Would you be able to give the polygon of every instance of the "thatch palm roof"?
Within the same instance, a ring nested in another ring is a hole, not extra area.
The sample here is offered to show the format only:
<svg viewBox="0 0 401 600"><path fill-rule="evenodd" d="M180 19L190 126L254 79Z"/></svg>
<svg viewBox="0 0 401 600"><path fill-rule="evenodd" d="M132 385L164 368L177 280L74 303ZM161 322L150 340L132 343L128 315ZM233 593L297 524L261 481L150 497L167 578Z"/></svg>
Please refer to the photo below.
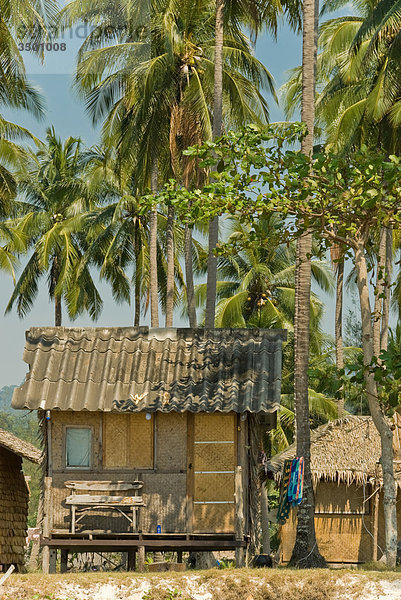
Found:
<svg viewBox="0 0 401 600"><path fill-rule="evenodd" d="M311 432L311 467L314 486L319 480L350 484L355 483L365 483L381 477L381 471L379 464L381 453L380 436L370 416L355 416L351 415L319 427ZM275 478L279 480L285 459L293 459L296 455L296 448L295 443L269 461L268 469L275 473Z"/></svg>
<svg viewBox="0 0 401 600"><path fill-rule="evenodd" d="M41 463L42 452L34 446L28 442L22 440L16 436L9 432L3 429L0 429L0 447L4 448L18 455L23 458L27 459L35 463Z"/></svg>

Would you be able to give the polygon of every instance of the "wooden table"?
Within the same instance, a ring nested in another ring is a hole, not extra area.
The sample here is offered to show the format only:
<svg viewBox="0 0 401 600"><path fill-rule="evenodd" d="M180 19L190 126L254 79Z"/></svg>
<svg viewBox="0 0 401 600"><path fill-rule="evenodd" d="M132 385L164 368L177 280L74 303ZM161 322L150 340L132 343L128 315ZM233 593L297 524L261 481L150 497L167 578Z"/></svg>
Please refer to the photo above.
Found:
<svg viewBox="0 0 401 600"><path fill-rule="evenodd" d="M76 526L85 516L89 511L98 510L116 510L129 521L132 532L138 532L139 509L145 505L142 497L139 493L143 486L143 482L137 481L131 483L106 481L69 481L65 483L65 487L72 490L72 494L66 498L66 504L70 506L71 514L71 522L70 527L72 535L76 533ZM108 492L108 495L93 495L89 493L77 494L76 491L87 491ZM130 496L120 495L114 495L113 492L129 491L134 491L134 495Z"/></svg>

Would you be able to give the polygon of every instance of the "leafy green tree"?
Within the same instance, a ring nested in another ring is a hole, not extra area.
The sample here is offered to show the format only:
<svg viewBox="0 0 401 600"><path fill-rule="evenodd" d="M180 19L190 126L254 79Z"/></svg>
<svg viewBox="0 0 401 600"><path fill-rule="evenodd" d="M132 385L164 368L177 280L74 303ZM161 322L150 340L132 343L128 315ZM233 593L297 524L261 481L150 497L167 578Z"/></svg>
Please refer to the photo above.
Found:
<svg viewBox="0 0 401 600"><path fill-rule="evenodd" d="M86 237L86 213L95 207L97 200L96 193L91 187L86 176L86 170L92 159L91 153L82 153L80 140L70 137L63 143L56 135L53 129L48 129L46 142L36 154L30 153L25 176L19 181L19 196L16 205L19 216L10 223L20 235L25 237L30 255L17 281L6 310L7 313L16 305L18 315L22 317L31 309L37 295L39 281L43 276L47 275L49 297L55 302L55 326L62 325L62 298L66 301L68 311L72 319L87 309L93 319L99 315L102 303L88 268L82 261L87 246Z"/></svg>
<svg viewBox="0 0 401 600"><path fill-rule="evenodd" d="M254 126L239 135L231 133L218 144L210 144L194 151L206 164L217 156L224 165L220 172L214 173L216 180L203 194L201 190L191 195L193 219L227 212L237 214L253 223L256 216L267 215L277 212L285 219L284 240L315 232L324 249L334 244L340 244L347 256L354 260L361 313L364 383L370 412L381 439L381 460L384 484L384 507L386 542L386 559L389 566L395 566L397 540L396 504L396 487L394 477L392 430L386 417L386 405L380 402L379 388L370 367L375 356L376 334L382 330L375 325L377 319L383 324L384 309L373 317L369 289L369 254L374 240L376 253L382 241L382 230L388 228L398 228L401 213L400 160L394 155L388 158L379 152L370 151L365 147L343 158L336 153L322 152L315 154L311 173L311 162L303 152L283 151L285 141L294 143L304 127L296 125L281 131L271 128L258 133ZM383 290L383 273L377 269L374 287L376 296ZM174 198L177 205L190 200L187 194ZM295 383L298 374L295 368Z"/></svg>
<svg viewBox="0 0 401 600"><path fill-rule="evenodd" d="M223 133L223 109L224 89L227 84L224 78L224 33L227 27L243 22L250 27L256 37L260 29L264 26L270 33L277 34L278 19L285 13L292 28L298 29L301 21L301 2L297 0L280 0L272 2L268 0L215 0L215 22L214 77L213 112L213 139L217 139ZM217 261L215 255L215 250L218 243L219 224L217 216L209 223L207 286L205 320L205 327L211 328L215 326L216 290L217 280Z"/></svg>

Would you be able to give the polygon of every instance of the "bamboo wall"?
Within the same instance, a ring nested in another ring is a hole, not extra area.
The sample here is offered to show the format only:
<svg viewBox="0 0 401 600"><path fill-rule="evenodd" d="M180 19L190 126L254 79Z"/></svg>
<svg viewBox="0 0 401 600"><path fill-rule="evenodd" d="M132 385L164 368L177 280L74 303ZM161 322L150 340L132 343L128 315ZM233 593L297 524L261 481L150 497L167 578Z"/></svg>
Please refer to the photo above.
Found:
<svg viewBox="0 0 401 600"><path fill-rule="evenodd" d="M26 542L26 534L29 494L22 470L22 461L20 457L0 447L0 564L6 565L10 564L21 565L24 563L24 550Z"/></svg>
<svg viewBox="0 0 401 600"><path fill-rule="evenodd" d="M104 448L114 446L104 422L108 415L103 413L73 412L51 411L51 426L52 454L50 471L52 478L52 529L69 529L70 517L70 510L65 504L65 498L71 493L64 485L67 480L108 480L131 481L138 479L144 482L143 496L146 507L141 509L139 529L145 532L156 532L157 525L161 525L162 532L167 533L187 532L191 530L190 517L191 511L188 510L188 489L187 466L191 461L188 451L189 430L188 425L192 415L176 413L157 413L154 417L154 427L152 445L154 449L153 469L136 469L106 468L103 463ZM65 469L65 426L91 426L93 443L92 470ZM118 516L117 511L101 511L97 513L93 511L90 516L85 517L82 522L83 528L93 530L109 530L115 532L129 532L128 520ZM228 519L226 524L219 518L214 531L233 531L233 519ZM113 464L118 465L118 454L122 449L125 457L127 451L116 444L116 455ZM210 415L210 423L218 422L221 415ZM222 445L222 461L227 453L227 447ZM144 440L136 445L139 453L144 446ZM237 462L237 456L230 458L230 465ZM232 426L235 430L235 422L231 419ZM223 496L228 492L222 490Z"/></svg>
<svg viewBox="0 0 401 600"><path fill-rule="evenodd" d="M366 511L363 515L361 508L363 501L363 485L349 485L325 482L318 484L316 492L315 522L316 534L319 550L328 563L349 563L354 564L372 561L374 544L374 497L366 503ZM295 541L296 529L296 513L292 508L289 521L281 528L281 562L285 563L289 561ZM383 497L381 492L378 509L379 513L378 526L378 554L376 558L380 559L385 542L384 535ZM365 488L365 499L372 494L372 487L368 484ZM398 502L398 526L401 531L401 507ZM351 512L355 514L346 514Z"/></svg>

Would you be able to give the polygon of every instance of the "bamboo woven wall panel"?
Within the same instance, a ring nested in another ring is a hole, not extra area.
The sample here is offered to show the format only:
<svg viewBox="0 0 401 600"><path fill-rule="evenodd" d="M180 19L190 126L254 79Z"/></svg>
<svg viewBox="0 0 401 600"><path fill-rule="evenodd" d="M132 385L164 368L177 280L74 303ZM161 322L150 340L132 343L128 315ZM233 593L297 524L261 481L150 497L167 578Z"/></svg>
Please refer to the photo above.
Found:
<svg viewBox="0 0 401 600"><path fill-rule="evenodd" d="M235 467L235 447L234 443L221 444L211 443L205 443L199 444L195 443L194 461L195 467L195 471L221 471L228 470L233 471Z"/></svg>
<svg viewBox="0 0 401 600"><path fill-rule="evenodd" d="M143 490L143 496L146 507L141 510L140 528L145 532L156 533L157 524L161 526L162 532L169 533L186 532L186 473L169 474L143 473L142 478L144 483Z"/></svg>
<svg viewBox="0 0 401 600"><path fill-rule="evenodd" d="M213 413L214 414L196 414L194 418L194 463L195 467L194 482L194 532L228 532L234 530L234 473L236 461L235 456L235 443L223 444L216 442L234 442L235 436L235 416L231 414L225 415ZM220 502L232 502L232 504L217 504ZM196 504L199 502L209 502L212 504ZM215 471L231 471L221 473ZM197 442L208 442L207 444Z"/></svg>
<svg viewBox="0 0 401 600"><path fill-rule="evenodd" d="M320 514L315 517L315 524L317 540L320 551L327 561L333 563L355 563L371 561L373 554L373 515L371 510L371 514L361 515L340 514L326 515ZM296 518L291 510L291 516L288 522L281 528L282 556L283 562L289 562L296 535ZM381 493L379 508L379 519L378 546L383 548L385 543L384 535L383 498ZM347 486L333 483L331 487L331 494L334 499L338 493L340 498ZM401 527L401 505L397 503L398 508L397 513L398 526ZM367 486L367 495L372 492L370 486ZM380 560L381 554L379 547L378 557Z"/></svg>
<svg viewBox="0 0 401 600"><path fill-rule="evenodd" d="M229 533L234 532L234 504L194 504L194 531L197 533Z"/></svg>
<svg viewBox="0 0 401 600"><path fill-rule="evenodd" d="M234 428L235 422L233 413L227 414L211 413L213 414L204 414L195 414L195 441L229 441L234 439Z"/></svg>
<svg viewBox="0 0 401 600"><path fill-rule="evenodd" d="M145 413L131 414L113 414L107 413L103 415L103 465L105 469L132 468L153 468L153 418L146 420Z"/></svg>
<svg viewBox="0 0 401 600"><path fill-rule="evenodd" d="M100 511L92 510L88 512L83 520L78 526L78 530L90 531L93 530L108 530L112 532L129 533L129 522L123 517L119 515L117 511L107 511L103 509ZM60 487L56 487L53 479L52 498L52 503L53 529L70 529L70 508L64 504L66 497L70 495L71 491L64 487L61 483ZM91 491L91 495L104 495L104 492L98 491ZM74 476L74 481L79 479Z"/></svg>
<svg viewBox="0 0 401 600"><path fill-rule="evenodd" d="M85 426L92 427L93 432L92 437L93 452L92 453L92 461L93 469L99 469L99 438L101 419L101 412L92 412L52 411L51 416L52 444L52 452L53 472L62 471L65 467L64 461L65 445L64 431L66 426ZM69 479L73 479L70 474Z"/></svg>
<svg viewBox="0 0 401 600"><path fill-rule="evenodd" d="M103 415L103 464L104 468L108 468L129 467L129 415L109 414Z"/></svg>
<svg viewBox="0 0 401 600"><path fill-rule="evenodd" d="M225 474L197 474L195 477L195 491L194 495L195 501L208 502L233 501L234 497L234 475L229 473Z"/></svg>
<svg viewBox="0 0 401 600"><path fill-rule="evenodd" d="M335 486L330 482L320 482L317 487L315 501L315 513L336 514L368 514L370 511L370 501L365 501L370 495L370 486L365 486L365 496L364 493L364 486L356 484Z"/></svg>
<svg viewBox="0 0 401 600"><path fill-rule="evenodd" d="M315 525L319 549L328 562L340 563L345 562L354 563L371 561L372 553L372 539L364 527L373 532L373 527L369 516L365 517L363 522L362 516L356 515L350 515L348 516L336 516L329 518L324 518L321 516L315 518Z"/></svg>
<svg viewBox="0 0 401 600"><path fill-rule="evenodd" d="M156 446L157 450L156 465L158 470L166 470L175 471L186 470L186 455L187 433L187 413L182 413L171 412L169 413L157 413L156 418L156 429L157 441Z"/></svg>
<svg viewBox="0 0 401 600"><path fill-rule="evenodd" d="M175 473L161 474L150 472L146 473L136 472L136 474L123 472L113 472L113 479L129 482L136 478L144 482L143 495L146 506L140 510L140 528L145 532L156 532L156 525L161 524L163 532L186 532L186 473ZM71 492L64 487L64 482L71 479L71 473L55 474L53 478L53 526L56 530L69 528L70 522L70 510L65 504L65 499ZM82 522L85 529L107 529L111 531L124 532L128 531L128 522L123 517L119 517L116 510L109 514L104 511L96 513L92 510ZM74 480L106 480L111 473L107 471L102 473L91 473L89 477L87 472L74 474ZM90 492L94 494L103 494L103 492Z"/></svg>
<svg viewBox="0 0 401 600"><path fill-rule="evenodd" d="M23 474L21 470L21 459L16 455L4 449L0 448L0 564L11 564L22 565L24 562L24 553L26 534L28 503L28 492Z"/></svg>
<svg viewBox="0 0 401 600"><path fill-rule="evenodd" d="M150 420L146 419L145 413L129 414L130 432L129 442L130 454L130 460L129 467L134 468L153 468L153 453L154 445L153 441L154 425L153 414Z"/></svg>

